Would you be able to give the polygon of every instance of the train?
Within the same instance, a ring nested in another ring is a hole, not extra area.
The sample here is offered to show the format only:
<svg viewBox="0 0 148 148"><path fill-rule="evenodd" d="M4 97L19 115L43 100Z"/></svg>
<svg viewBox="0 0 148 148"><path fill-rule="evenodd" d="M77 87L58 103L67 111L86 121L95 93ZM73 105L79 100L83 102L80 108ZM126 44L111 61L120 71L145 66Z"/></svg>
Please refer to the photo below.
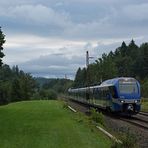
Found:
<svg viewBox="0 0 148 148"><path fill-rule="evenodd" d="M68 93L71 99L87 104L91 106L107 110L107 111L115 113L121 113L127 115L134 115L140 112L141 106L141 99L140 84L135 78L129 77L117 77L119 78L115 78L107 80L106 80L99 85L92 86L80 88L70 88L68 89Z"/></svg>

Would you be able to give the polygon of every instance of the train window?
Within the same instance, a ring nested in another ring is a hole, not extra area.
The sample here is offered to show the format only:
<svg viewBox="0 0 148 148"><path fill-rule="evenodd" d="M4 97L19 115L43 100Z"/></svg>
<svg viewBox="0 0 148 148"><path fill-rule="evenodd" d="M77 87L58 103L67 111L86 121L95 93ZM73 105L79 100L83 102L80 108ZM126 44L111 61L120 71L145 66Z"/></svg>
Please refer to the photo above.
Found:
<svg viewBox="0 0 148 148"><path fill-rule="evenodd" d="M87 91L86 96L86 100L89 100L90 99L90 95Z"/></svg>
<svg viewBox="0 0 148 148"><path fill-rule="evenodd" d="M128 83L130 82L126 83L121 83L120 81L119 85L119 89L120 93L127 94L138 93L138 87L136 83L134 82L132 82Z"/></svg>
<svg viewBox="0 0 148 148"><path fill-rule="evenodd" d="M109 88L110 91L113 98L116 98L115 88L113 86Z"/></svg>
<svg viewBox="0 0 148 148"><path fill-rule="evenodd" d="M93 96L96 100L97 96L97 89L95 87L93 90Z"/></svg>

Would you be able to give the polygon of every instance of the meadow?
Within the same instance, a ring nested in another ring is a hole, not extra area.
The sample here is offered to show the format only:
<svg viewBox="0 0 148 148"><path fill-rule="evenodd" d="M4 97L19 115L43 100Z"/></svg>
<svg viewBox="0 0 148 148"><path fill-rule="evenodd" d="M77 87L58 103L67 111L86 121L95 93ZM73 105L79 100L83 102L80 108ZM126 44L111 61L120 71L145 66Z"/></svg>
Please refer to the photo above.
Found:
<svg viewBox="0 0 148 148"><path fill-rule="evenodd" d="M106 148L111 146L111 141L104 135L90 126L84 119L80 119L78 114L76 114L65 108L63 108L63 103L59 101L25 101L21 102L13 103L0 107L0 147L3 148L95 148L99 147L102 148Z"/></svg>

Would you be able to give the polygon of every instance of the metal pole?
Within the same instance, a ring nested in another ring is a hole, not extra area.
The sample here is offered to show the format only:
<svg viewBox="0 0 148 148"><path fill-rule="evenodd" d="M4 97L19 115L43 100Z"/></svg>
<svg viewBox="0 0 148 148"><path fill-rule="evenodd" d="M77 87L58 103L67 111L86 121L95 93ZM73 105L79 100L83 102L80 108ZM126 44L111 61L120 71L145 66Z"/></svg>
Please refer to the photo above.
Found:
<svg viewBox="0 0 148 148"><path fill-rule="evenodd" d="M90 92L90 76L89 63L89 59L91 58L95 58L94 57L90 57L89 54L88 50L87 52L86 50L86 81L88 89L88 92L86 92L86 97L89 101L90 103L90 94L89 96Z"/></svg>
<svg viewBox="0 0 148 148"><path fill-rule="evenodd" d="M89 53L90 52L86 51L86 68L88 68L89 64Z"/></svg>
<svg viewBox="0 0 148 148"><path fill-rule="evenodd" d="M90 52L86 51L86 80L87 88L89 85L89 53Z"/></svg>
<svg viewBox="0 0 148 148"><path fill-rule="evenodd" d="M89 84L90 86L89 81L89 53L90 52L86 51L86 84L88 88L88 93L86 90L86 99L89 100L90 99L89 94L90 90L89 89Z"/></svg>

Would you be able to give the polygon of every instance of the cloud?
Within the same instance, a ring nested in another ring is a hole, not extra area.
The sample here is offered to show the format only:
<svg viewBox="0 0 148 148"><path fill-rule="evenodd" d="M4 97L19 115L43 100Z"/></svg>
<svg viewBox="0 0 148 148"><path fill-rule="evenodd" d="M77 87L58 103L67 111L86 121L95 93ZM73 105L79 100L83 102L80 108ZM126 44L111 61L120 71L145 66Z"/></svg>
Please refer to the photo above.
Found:
<svg viewBox="0 0 148 148"><path fill-rule="evenodd" d="M47 1L39 2L38 0L36 4L34 0L27 3L21 3L17 2L15 6L1 7L0 12L0 19L2 19L4 23L4 26L8 28L12 28L11 31L16 32L20 32L42 36L66 39L67 40L82 40L87 42L99 39L106 38L106 39L113 38L136 36L140 36L141 31L140 24L145 26L142 30L142 32L147 32L146 26L148 24L147 17L147 10L148 4L146 3L139 4L137 1L133 5L133 0L129 2L127 1L121 1L113 0L109 2L105 0L106 1L96 1L94 0L91 4L89 0L85 2L81 0L78 4L78 2L70 1L66 3L66 1L60 2L55 2L51 1L51 5L47 5ZM56 5L60 5L60 8L54 7Z"/></svg>
<svg viewBox="0 0 148 148"><path fill-rule="evenodd" d="M144 4L133 5L129 5L123 9L123 10L127 17L128 18L132 20L141 21L148 21L148 14L147 16L148 12L148 3L144 3Z"/></svg>
<svg viewBox="0 0 148 148"><path fill-rule="evenodd" d="M132 0L71 0L63 0L59 2L58 0L20 0L0 0L0 22L6 36L6 42L4 52L6 56L3 61L11 65L19 65L27 71L36 74L43 73L41 74L50 73L53 77L52 71L55 71L56 75L61 73L63 75L66 71L73 74L80 65L86 65L80 62L81 58L85 61L85 54L86 50L89 50L91 56L101 56L101 54L105 52L107 53L111 50L113 50L119 46L123 40L129 42L132 38L136 40L136 43L140 44L148 39L148 32L147 28L148 22L148 5L147 0L142 0L138 1Z"/></svg>
<svg viewBox="0 0 148 148"><path fill-rule="evenodd" d="M115 49L121 45L122 39L115 40L111 39L113 40L100 40L100 42L96 43L97 42L91 43L90 42L86 43L80 50L78 47L73 48L73 46L69 46L69 48L62 48L56 53L51 54L43 55L39 57L34 58L30 58L30 60L18 64L20 68L34 75L35 76L54 77L54 78L59 77L64 77L65 75L66 74L69 78L74 79L75 74L79 66L80 67L84 67L86 63L85 64L86 58L86 50L88 50L91 57L93 57L94 58L90 60L90 64L91 63L98 59L104 53L108 53L112 50L114 51ZM125 39L125 40L127 44L129 43L130 39ZM138 40L143 39L141 38L134 38ZM42 55L40 54L42 53L38 54L36 55Z"/></svg>
<svg viewBox="0 0 148 148"><path fill-rule="evenodd" d="M21 64L19 66L20 68L25 70L25 71L30 73L34 75L38 74L38 76L46 76L46 78L48 74L48 77L64 77L65 75L65 74L71 78L74 78L75 73L78 67L86 66L85 65L85 58L80 56L74 56L70 58L67 57L63 54L49 54L51 55L41 56L40 57L29 61Z"/></svg>
<svg viewBox="0 0 148 148"><path fill-rule="evenodd" d="M50 38L38 36L27 34L23 35L6 36L6 42L4 45L4 52L6 56L4 59L5 64L6 63L8 63L11 65L19 63L25 62L32 59L37 58L40 56L42 56L50 54L63 54L69 58L73 57L71 56L83 55L83 48L86 43L87 42L66 40L58 38Z"/></svg>
<svg viewBox="0 0 148 148"><path fill-rule="evenodd" d="M61 13L55 12L52 8L44 6L40 4L36 5L21 5L14 7L10 7L3 9L2 8L1 15L8 17L12 19L16 19L22 21L27 24L36 24L45 25L61 26L59 27L65 26L68 22L68 15L65 13Z"/></svg>

